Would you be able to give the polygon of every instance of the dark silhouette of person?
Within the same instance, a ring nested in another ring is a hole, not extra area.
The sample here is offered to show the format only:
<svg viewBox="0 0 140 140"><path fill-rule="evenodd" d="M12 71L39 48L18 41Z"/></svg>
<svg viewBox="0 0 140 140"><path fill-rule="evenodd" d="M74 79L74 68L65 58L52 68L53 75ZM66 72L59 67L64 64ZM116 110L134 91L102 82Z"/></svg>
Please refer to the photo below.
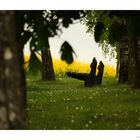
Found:
<svg viewBox="0 0 140 140"><path fill-rule="evenodd" d="M94 57L91 64L90 65L91 70L89 74L87 73L81 73L71 72L67 72L67 74L68 76L79 80L83 80L84 81L84 85L87 87L91 87L96 84L96 85L100 85L102 81L103 72L104 68L104 65L101 60L98 67L98 73L96 77L96 72L97 62L95 57Z"/></svg>
<svg viewBox="0 0 140 140"><path fill-rule="evenodd" d="M100 61L98 68L98 73L96 77L96 83L97 85L101 85L103 74L104 69L104 65L102 61Z"/></svg>

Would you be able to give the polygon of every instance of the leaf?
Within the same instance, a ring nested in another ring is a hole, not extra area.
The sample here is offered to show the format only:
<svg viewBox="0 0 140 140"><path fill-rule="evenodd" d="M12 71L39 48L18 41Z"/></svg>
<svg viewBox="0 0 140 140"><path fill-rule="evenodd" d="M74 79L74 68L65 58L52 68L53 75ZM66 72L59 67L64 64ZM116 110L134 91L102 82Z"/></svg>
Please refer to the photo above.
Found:
<svg viewBox="0 0 140 140"><path fill-rule="evenodd" d="M128 22L129 20L127 28L128 34L128 36L132 38L135 37L139 37L140 35L139 31L140 29L140 23L139 25L140 21L140 18L136 16L137 17L133 17L129 18Z"/></svg>
<svg viewBox="0 0 140 140"><path fill-rule="evenodd" d="M34 51L31 51L31 54L29 62L29 72L33 73L31 74L36 74L40 71L42 70L42 63L41 62L36 55Z"/></svg>
<svg viewBox="0 0 140 140"><path fill-rule="evenodd" d="M104 29L105 29L104 24L103 24L99 22L97 22L94 28L94 37L96 42L99 42Z"/></svg>
<svg viewBox="0 0 140 140"><path fill-rule="evenodd" d="M30 42L30 48L31 52L32 50L36 50L36 43L37 41L33 36Z"/></svg>
<svg viewBox="0 0 140 140"><path fill-rule="evenodd" d="M69 18L64 18L63 21L63 26L66 28L70 27L69 26L69 24L72 24L72 20Z"/></svg>
<svg viewBox="0 0 140 140"><path fill-rule="evenodd" d="M69 64L70 64L74 61L73 54L74 53L75 53L71 45L66 41L62 44L60 51L61 55L61 59L65 61Z"/></svg>
<svg viewBox="0 0 140 140"><path fill-rule="evenodd" d="M24 31L22 37L21 35L21 39L24 45L25 44L27 43L27 40L28 42L31 36L31 32L29 31Z"/></svg>
<svg viewBox="0 0 140 140"><path fill-rule="evenodd" d="M118 22L115 22L110 26L108 35L108 39L110 43L110 44L114 44L115 42L119 42L122 36L124 35L125 31L124 27L119 24Z"/></svg>

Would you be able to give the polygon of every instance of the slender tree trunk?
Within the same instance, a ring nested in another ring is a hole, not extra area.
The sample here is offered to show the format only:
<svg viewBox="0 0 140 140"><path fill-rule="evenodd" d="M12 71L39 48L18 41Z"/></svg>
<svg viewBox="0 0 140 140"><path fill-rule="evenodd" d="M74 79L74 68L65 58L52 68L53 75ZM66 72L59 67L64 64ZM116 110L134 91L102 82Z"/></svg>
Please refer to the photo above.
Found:
<svg viewBox="0 0 140 140"><path fill-rule="evenodd" d="M119 60L117 60L116 71L116 78L118 79L119 76L120 64Z"/></svg>
<svg viewBox="0 0 140 140"><path fill-rule="evenodd" d="M116 60L117 58L116 67L116 78L119 79L119 75L120 65L120 45L119 43L117 48L116 46Z"/></svg>
<svg viewBox="0 0 140 140"><path fill-rule="evenodd" d="M48 46L47 47L43 47L41 51L42 63L42 68L43 66L42 71L42 80L51 81L51 80L55 80L55 77L53 65L52 58L49 45L49 41L48 43Z"/></svg>
<svg viewBox="0 0 140 140"><path fill-rule="evenodd" d="M22 52L20 52L20 47L17 42L16 36L15 15L13 11L0 11L0 62L0 129L25 129L26 124L25 123L25 111L26 95L25 84L25 80L22 62L21 63Z"/></svg>

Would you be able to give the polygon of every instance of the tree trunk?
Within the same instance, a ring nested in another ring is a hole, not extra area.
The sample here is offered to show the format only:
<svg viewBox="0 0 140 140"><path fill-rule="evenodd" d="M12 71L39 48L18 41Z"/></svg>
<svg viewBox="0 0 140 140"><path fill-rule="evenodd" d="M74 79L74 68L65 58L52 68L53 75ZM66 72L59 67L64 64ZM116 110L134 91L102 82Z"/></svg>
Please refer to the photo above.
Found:
<svg viewBox="0 0 140 140"><path fill-rule="evenodd" d="M129 47L129 57L128 70L128 80L129 84L131 84L132 86L134 79L134 51L133 42L131 39Z"/></svg>
<svg viewBox="0 0 140 140"><path fill-rule="evenodd" d="M128 37L124 36L121 41L120 46L120 56L119 54L120 58L119 57L120 62L118 63L120 63L119 72L119 83L124 83L128 82L128 52L129 42Z"/></svg>
<svg viewBox="0 0 140 140"><path fill-rule="evenodd" d="M0 65L0 114L0 129L25 129L26 124L25 123L25 107L26 99L25 80L23 66L21 59L22 54L20 51L20 47L17 42L16 36L15 15L13 11L1 11L0 14Z"/></svg>
<svg viewBox="0 0 140 140"><path fill-rule="evenodd" d="M134 88L140 88L140 67L139 63L140 65L139 52L138 43L138 39L134 38L132 41L131 45L129 49L129 83L131 83Z"/></svg>
<svg viewBox="0 0 140 140"><path fill-rule="evenodd" d="M48 81L55 80L55 77L53 65L52 58L49 45L49 41L48 43L48 46L47 47L43 47L41 51L42 63L42 80Z"/></svg>
<svg viewBox="0 0 140 140"><path fill-rule="evenodd" d="M116 71L116 77L118 80L119 76L120 64L119 60L117 60Z"/></svg>

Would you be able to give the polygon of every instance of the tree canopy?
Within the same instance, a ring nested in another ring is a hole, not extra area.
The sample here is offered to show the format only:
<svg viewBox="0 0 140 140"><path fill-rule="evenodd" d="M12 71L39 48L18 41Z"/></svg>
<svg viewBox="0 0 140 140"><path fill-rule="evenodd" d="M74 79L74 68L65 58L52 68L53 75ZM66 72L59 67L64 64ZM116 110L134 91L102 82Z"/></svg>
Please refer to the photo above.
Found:
<svg viewBox="0 0 140 140"><path fill-rule="evenodd" d="M99 43L103 50L107 53L109 53L110 48L115 48L115 49L117 53L117 59L121 59L120 62L120 71L119 76L121 75L123 76L125 72L128 77L129 78L125 78L135 87L140 87L140 84L139 79L140 75L139 70L140 72L140 67L138 66L140 61L139 56L139 49L140 31L139 33L140 27L140 12L138 11L117 11L113 10L115 11L88 11L85 22L88 28L88 31L94 34L95 41ZM123 48L127 49L126 54L127 52L127 57L125 57L124 50L122 50ZM122 53L121 55L118 53Z"/></svg>
<svg viewBox="0 0 140 140"><path fill-rule="evenodd" d="M48 37L52 37L56 35L58 35L62 33L62 28L65 27L65 28L69 27L70 24L74 23L74 21L78 20L85 15L84 11L77 11L79 10L73 11L69 10L65 11L61 10L50 10L48 11L18 11L17 14L18 32L21 43L24 44L28 41L30 40L30 50L35 51L41 50L42 47L49 47L48 42ZM70 52L68 53L73 53L71 52Z"/></svg>
<svg viewBox="0 0 140 140"><path fill-rule="evenodd" d="M87 31L93 34L96 42L100 43L101 46L105 46L109 44L113 47L114 46L116 46L115 42L116 43L120 43L120 41L123 36L128 36L131 40L131 38L138 37L140 36L140 32L137 31L140 29L140 12L138 11L117 11L113 10L115 11L88 11L85 19L85 23L87 26Z"/></svg>

